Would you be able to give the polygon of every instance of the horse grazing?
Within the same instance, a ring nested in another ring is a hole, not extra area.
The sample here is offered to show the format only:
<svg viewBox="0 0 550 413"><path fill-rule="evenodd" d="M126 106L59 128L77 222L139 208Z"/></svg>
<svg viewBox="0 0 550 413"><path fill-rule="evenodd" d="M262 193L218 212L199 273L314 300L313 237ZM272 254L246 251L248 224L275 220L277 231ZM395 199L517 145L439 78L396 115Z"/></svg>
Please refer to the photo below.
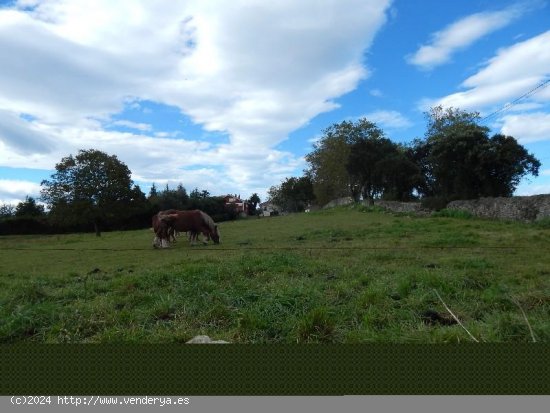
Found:
<svg viewBox="0 0 550 413"><path fill-rule="evenodd" d="M152 228L155 234L155 237L153 241L153 248L165 248L169 247L171 236L171 231L173 231L166 221L160 220L160 213L156 214L152 217Z"/></svg>
<svg viewBox="0 0 550 413"><path fill-rule="evenodd" d="M215 244L219 244L220 238L218 227L209 215L199 210L184 211L172 210L160 211L153 219L153 226L156 235L153 246L159 246L164 247L168 246L170 235L170 231L189 232L189 240L192 244L197 241L199 233L202 233L205 237L204 244L207 244L211 238ZM158 225L155 230L155 220Z"/></svg>

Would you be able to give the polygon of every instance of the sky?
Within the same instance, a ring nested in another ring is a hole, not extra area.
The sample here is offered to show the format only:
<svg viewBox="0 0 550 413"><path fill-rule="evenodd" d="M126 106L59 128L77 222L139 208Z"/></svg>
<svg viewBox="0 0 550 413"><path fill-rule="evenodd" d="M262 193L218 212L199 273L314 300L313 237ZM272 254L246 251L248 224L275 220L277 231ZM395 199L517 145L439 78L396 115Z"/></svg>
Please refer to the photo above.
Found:
<svg viewBox="0 0 550 413"><path fill-rule="evenodd" d="M490 132L511 135L542 163L538 177L523 178L515 195L550 194L550 0L493 1L489 0L280 0L276 1L248 0L85 0L0 0L0 204L17 204L27 196L40 197L40 181L50 178L61 159L82 149L97 149L116 156L132 170L132 179L147 194L152 184L173 189L181 183L190 193L195 187L215 195L237 194L246 199L256 192L264 202L269 188L292 176L301 176L308 165L304 158L329 125L364 117L378 125L394 142L407 143L424 136L426 124L425 112L437 105L479 112Z"/></svg>

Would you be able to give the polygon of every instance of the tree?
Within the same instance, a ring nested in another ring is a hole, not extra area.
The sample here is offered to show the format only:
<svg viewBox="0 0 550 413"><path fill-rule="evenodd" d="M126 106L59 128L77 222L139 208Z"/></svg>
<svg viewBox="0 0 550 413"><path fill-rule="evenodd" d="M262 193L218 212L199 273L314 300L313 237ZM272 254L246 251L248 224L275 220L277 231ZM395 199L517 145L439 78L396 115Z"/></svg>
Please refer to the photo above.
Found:
<svg viewBox="0 0 550 413"><path fill-rule="evenodd" d="M174 209L183 210L187 208L189 203L189 197L186 190L180 182L175 190L170 189L168 183L164 190L156 193L158 194L154 197L150 196L149 201L153 204L153 209L157 211L161 210Z"/></svg>
<svg viewBox="0 0 550 413"><path fill-rule="evenodd" d="M189 196L191 200L197 200L201 198L201 193L197 187L195 187L191 192Z"/></svg>
<svg viewBox="0 0 550 413"><path fill-rule="evenodd" d="M345 121L331 126L324 131L324 135L314 146L314 151L305 157L310 166L306 172L313 183L314 193L318 202L324 204L335 198L346 196L351 196L357 201L361 198L368 200L372 203L374 199L380 197L403 200L408 200L412 198L412 192L418 184L420 172L408 155L407 151L387 138L384 133L376 124L363 118L355 122ZM399 167L404 167L409 174L404 181L399 180L405 176L405 172L400 173Z"/></svg>
<svg viewBox="0 0 550 413"><path fill-rule="evenodd" d="M305 157L311 167L306 172L312 181L315 195L318 202L323 204L335 198L351 195L357 202L361 198L371 202L380 197L391 199L408 200L412 198L412 192L418 184L420 172L408 155L407 151L387 138L382 130L374 123L362 118L355 122L347 121L332 125L324 131L324 135L314 147L314 151ZM402 174L400 168L405 168Z"/></svg>
<svg viewBox="0 0 550 413"><path fill-rule="evenodd" d="M71 155L62 159L55 167L56 171L49 180L42 181L41 197L51 208L70 213L75 217L82 217L86 220L93 222L96 235L101 236L100 223L106 219L124 215L130 202L136 196L136 192L132 190L133 183L129 168L116 157L94 149L80 150L75 157Z"/></svg>
<svg viewBox="0 0 550 413"><path fill-rule="evenodd" d="M15 211L15 217L35 217L44 215L44 205L38 205L33 197L26 196L25 201L21 202L16 206Z"/></svg>
<svg viewBox="0 0 550 413"><path fill-rule="evenodd" d="M185 186L184 188L181 182L177 187L176 190L176 195L178 202L178 209L184 209L187 204L189 200L189 196L186 191Z"/></svg>
<svg viewBox="0 0 550 413"><path fill-rule="evenodd" d="M429 121L425 140L415 140L411 156L418 164L425 176L425 184L422 190L424 195L442 197L448 200L455 199L471 199L483 196L511 196L521 179L528 174L537 176L540 163L534 156L530 154L512 137L497 134L490 138L488 128L479 125L479 114L475 112L466 112L459 109L436 107L426 114Z"/></svg>
<svg viewBox="0 0 550 413"><path fill-rule="evenodd" d="M435 107L430 108L429 112L424 113L427 120L427 130L425 135L427 139L435 140L442 139L449 134L454 133L463 133L471 130L489 133L489 128L478 125L481 118L479 112L469 112L456 108L451 107L445 108L440 105Z"/></svg>
<svg viewBox="0 0 550 413"><path fill-rule="evenodd" d="M362 118L357 124L353 125L353 130L349 137L350 147L350 152L346 164L346 169L348 173L351 184L350 188L353 197L357 202L360 196L372 203L375 197L381 196L384 191L384 171L379 165L380 162L397 153L397 146L384 136L384 132L373 123Z"/></svg>
<svg viewBox="0 0 550 413"><path fill-rule="evenodd" d="M268 193L272 202L278 206L284 211L293 212L303 212L315 198L313 187L310 177L307 175L299 178L293 177L285 179L280 185L271 187Z"/></svg>
<svg viewBox="0 0 550 413"><path fill-rule="evenodd" d="M314 150L310 153L306 155L305 159L309 163L309 167L306 173L313 185L313 189L316 200L321 205L325 204L334 199L350 195L351 191L351 186L348 172L346 169L346 165L350 152L350 138L354 129L354 124L345 120L343 123L331 125L323 131L323 135L314 145Z"/></svg>
<svg viewBox="0 0 550 413"><path fill-rule="evenodd" d="M2 204L0 207L0 219L7 218L9 218L13 216L15 212L15 208L13 205L7 204Z"/></svg>
<svg viewBox="0 0 550 413"><path fill-rule="evenodd" d="M376 163L374 175L376 180L382 189L382 199L386 200L405 201L410 201L416 198L415 192L418 193L424 180L419 167L410 157L410 151L406 148L396 144L396 150L386 155Z"/></svg>
<svg viewBox="0 0 550 413"><path fill-rule="evenodd" d="M479 190L480 196L490 196L495 197L502 196L511 197L523 177L529 174L537 176L541 163L512 137L500 134L496 134L489 139L485 145L485 150L479 154L479 176L483 178L479 180Z"/></svg>
<svg viewBox="0 0 550 413"><path fill-rule="evenodd" d="M258 205L261 201L257 193L254 193L248 200L247 202L248 206L248 214L253 216L256 212L257 208Z"/></svg>

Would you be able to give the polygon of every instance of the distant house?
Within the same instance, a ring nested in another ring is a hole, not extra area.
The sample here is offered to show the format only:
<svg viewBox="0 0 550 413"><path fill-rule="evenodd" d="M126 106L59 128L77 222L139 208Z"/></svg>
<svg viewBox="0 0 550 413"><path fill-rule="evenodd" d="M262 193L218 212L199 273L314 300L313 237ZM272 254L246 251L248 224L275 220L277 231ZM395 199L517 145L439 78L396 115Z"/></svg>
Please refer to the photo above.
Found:
<svg viewBox="0 0 550 413"><path fill-rule="evenodd" d="M280 210L278 206L274 204L270 201L265 201L267 202L260 203L260 208L262 217L263 216L267 216L278 215Z"/></svg>
<svg viewBox="0 0 550 413"><path fill-rule="evenodd" d="M248 213L248 206L247 202L240 199L240 195L233 195L229 194L224 197L224 202L226 207L232 207L240 214L247 215Z"/></svg>

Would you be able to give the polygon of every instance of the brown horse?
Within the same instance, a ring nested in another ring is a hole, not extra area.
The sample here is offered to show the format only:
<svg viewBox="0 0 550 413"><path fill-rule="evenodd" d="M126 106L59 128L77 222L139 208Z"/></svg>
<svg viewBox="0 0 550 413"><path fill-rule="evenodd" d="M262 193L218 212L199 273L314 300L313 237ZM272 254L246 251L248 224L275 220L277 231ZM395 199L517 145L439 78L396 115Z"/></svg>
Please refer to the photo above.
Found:
<svg viewBox="0 0 550 413"><path fill-rule="evenodd" d="M207 238L203 241L206 245L211 238L217 245L220 241L220 237L218 227L209 215L199 210L186 211L170 210L166 211L162 211L153 217L153 226L156 236L153 245L156 247L160 246L164 248L168 246L171 231L185 232L189 232L189 241L193 244L198 238L198 234L202 233Z"/></svg>
<svg viewBox="0 0 550 413"><path fill-rule="evenodd" d="M153 241L153 248L168 248L170 241L170 237L172 229L168 224L160 219L161 214L155 214L152 218L152 228L155 234L155 237Z"/></svg>

